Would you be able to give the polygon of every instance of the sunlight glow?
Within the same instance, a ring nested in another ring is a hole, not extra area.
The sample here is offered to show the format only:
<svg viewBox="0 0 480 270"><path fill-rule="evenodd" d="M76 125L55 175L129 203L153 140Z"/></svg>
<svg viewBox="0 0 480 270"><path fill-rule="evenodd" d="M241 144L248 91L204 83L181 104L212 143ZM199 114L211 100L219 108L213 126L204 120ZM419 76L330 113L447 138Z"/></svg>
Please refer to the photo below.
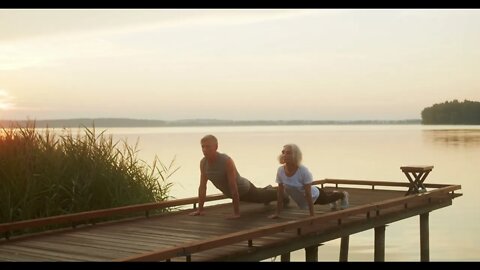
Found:
<svg viewBox="0 0 480 270"><path fill-rule="evenodd" d="M6 90L0 89L0 110L8 110L14 108L14 105L11 101L12 98Z"/></svg>

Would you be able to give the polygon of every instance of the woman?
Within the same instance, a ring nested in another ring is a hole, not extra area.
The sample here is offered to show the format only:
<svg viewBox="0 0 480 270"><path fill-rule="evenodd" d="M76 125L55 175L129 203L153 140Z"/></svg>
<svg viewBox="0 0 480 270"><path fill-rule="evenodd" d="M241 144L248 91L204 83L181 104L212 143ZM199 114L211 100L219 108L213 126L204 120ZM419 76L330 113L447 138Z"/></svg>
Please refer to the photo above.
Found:
<svg viewBox="0 0 480 270"><path fill-rule="evenodd" d="M348 193L344 191L343 192L337 191L329 192L312 185L313 178L308 168L301 164L302 154L298 146L294 144L288 144L283 147L282 153L278 158L281 165L278 169L276 179L277 184L278 182L277 197L277 209L275 214L268 217L273 218L277 218L283 207L283 200L284 192L290 196L297 204L302 209L309 209L310 216L314 216L314 204L325 204L330 203L332 210L337 209L337 201L340 201L340 209L346 209L349 205L348 201L349 197Z"/></svg>

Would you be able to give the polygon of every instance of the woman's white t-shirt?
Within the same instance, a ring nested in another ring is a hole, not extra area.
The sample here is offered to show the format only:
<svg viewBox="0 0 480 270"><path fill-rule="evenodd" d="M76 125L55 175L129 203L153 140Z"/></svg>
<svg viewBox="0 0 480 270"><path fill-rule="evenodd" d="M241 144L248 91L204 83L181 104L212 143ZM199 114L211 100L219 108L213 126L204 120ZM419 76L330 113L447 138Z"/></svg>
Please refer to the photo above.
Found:
<svg viewBox="0 0 480 270"><path fill-rule="evenodd" d="M286 193L294 200L301 209L308 209L308 204L305 198L305 192L304 185L312 183L313 179L312 175L306 166L300 165L294 175L290 177L286 175L285 171L284 166L280 166L277 171L276 183L281 183L284 185ZM317 200L320 192L315 186L311 186L311 192L313 203Z"/></svg>

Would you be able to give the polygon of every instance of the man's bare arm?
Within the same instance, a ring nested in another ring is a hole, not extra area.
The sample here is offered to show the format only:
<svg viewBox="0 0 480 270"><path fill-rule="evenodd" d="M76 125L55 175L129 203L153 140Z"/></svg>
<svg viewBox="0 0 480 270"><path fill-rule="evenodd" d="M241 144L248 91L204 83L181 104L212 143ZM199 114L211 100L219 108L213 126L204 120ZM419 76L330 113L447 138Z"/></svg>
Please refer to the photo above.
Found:
<svg viewBox="0 0 480 270"><path fill-rule="evenodd" d="M227 176L231 193L233 206L234 208L234 215L230 218L236 218L240 217L239 202L239 196L237 182L237 177L235 165L232 159L230 158L227 162L226 167L227 165Z"/></svg>
<svg viewBox="0 0 480 270"><path fill-rule="evenodd" d="M204 167L205 168L203 160L200 163L200 183L198 189L198 209L195 211L189 214L190 215L202 215L205 213L204 212L203 208L206 196L207 186L207 181L208 181Z"/></svg>

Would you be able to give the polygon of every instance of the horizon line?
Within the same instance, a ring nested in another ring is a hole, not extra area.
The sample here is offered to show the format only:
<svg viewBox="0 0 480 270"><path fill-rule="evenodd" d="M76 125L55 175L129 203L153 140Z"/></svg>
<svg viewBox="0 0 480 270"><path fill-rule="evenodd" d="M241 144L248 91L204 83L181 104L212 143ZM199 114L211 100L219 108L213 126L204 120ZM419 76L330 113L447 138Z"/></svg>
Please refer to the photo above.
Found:
<svg viewBox="0 0 480 270"><path fill-rule="evenodd" d="M326 120L298 119L271 119L237 120L229 119L207 118L188 118L172 120L142 118L115 117L97 117L93 118L79 117L74 118L61 118L39 119L27 119L23 120L13 119L0 119L1 122L19 122L32 121L30 122L39 121L61 121L84 120L123 120L146 121L161 121L168 122L191 121L219 121L242 122L250 122L267 121L271 122L288 121L319 122L348 122L371 121L421 121L421 118L414 118L392 119L359 119L355 120L351 119L347 120L334 120L330 119Z"/></svg>

